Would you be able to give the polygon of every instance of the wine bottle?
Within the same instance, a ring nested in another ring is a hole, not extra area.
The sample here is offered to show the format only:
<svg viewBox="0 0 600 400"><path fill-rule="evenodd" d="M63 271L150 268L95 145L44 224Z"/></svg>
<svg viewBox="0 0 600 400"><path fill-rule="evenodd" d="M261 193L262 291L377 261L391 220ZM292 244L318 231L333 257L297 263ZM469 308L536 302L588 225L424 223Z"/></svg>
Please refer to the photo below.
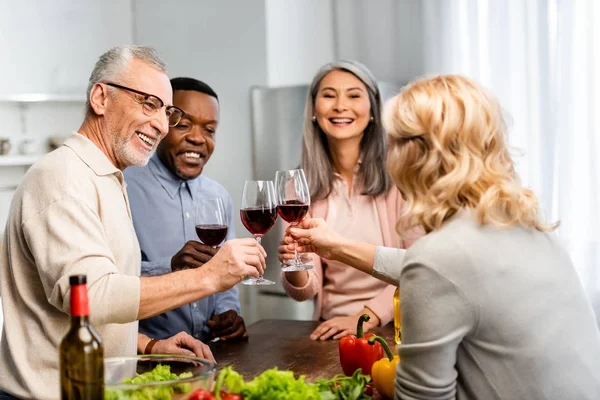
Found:
<svg viewBox="0 0 600 400"><path fill-rule="evenodd" d="M103 351L102 343L99 335L91 325L89 319L89 308L87 288L85 275L72 275L69 280L71 288L70 304L71 308L71 327L61 342L59 351L60 361L60 378L61 396L63 400L91 400L104 399L104 374Z"/></svg>
<svg viewBox="0 0 600 400"><path fill-rule="evenodd" d="M401 332L402 324L401 320L400 299L399 288L396 288L394 295L394 340L396 344L400 344L401 340Z"/></svg>

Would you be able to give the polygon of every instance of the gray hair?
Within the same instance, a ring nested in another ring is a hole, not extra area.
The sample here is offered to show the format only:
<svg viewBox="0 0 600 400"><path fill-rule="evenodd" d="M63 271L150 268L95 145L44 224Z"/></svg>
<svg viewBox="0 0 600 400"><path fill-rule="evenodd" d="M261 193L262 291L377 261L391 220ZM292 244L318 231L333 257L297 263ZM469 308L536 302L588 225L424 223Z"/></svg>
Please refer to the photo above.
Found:
<svg viewBox="0 0 600 400"><path fill-rule="evenodd" d="M112 48L102 55L96 63L89 79L86 94L86 109L90 111L90 105L89 100L92 87L97 83L101 82L114 80L126 71L131 60L136 59L143 61L161 71L167 74L166 64L154 48L144 46L126 45Z"/></svg>
<svg viewBox="0 0 600 400"><path fill-rule="evenodd" d="M360 144L362 163L358 174L357 181L362 189L361 195L377 196L387 192L392 184L385 167L387 148L381 117L382 102L380 92L375 77L363 64L354 61L343 60L329 63L321 67L315 75L310 86L305 106L303 126L303 146L301 166L304 170L306 175L312 200L319 200L327 197L332 190L333 172L329 147L326 136L317 122L313 122L312 118L315 101L321 80L331 71L338 70L351 73L364 83L367 88L373 120L367 126Z"/></svg>

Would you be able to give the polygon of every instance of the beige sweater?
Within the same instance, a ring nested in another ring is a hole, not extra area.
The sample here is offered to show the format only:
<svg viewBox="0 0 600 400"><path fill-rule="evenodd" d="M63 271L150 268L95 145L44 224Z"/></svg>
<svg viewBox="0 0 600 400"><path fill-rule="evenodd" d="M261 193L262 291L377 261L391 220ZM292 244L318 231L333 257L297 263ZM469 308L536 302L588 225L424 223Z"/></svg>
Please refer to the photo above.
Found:
<svg viewBox="0 0 600 400"><path fill-rule="evenodd" d="M135 354L137 346L137 318L140 294L140 251L132 223L122 174L90 140L75 133L63 146L44 157L29 170L14 196L0 254L0 293L5 321L0 347L0 389L25 399L56 399L60 398L58 347L70 324L69 309L69 274L86 274L90 301L91 322L101 335L106 356Z"/></svg>

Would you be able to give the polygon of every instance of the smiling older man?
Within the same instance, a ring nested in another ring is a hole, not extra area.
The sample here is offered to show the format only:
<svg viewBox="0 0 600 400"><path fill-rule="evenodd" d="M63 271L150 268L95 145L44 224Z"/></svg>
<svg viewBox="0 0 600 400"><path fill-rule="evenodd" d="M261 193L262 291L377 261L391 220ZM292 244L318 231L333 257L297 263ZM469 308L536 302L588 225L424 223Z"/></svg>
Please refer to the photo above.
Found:
<svg viewBox="0 0 600 400"><path fill-rule="evenodd" d="M148 352L191 354L213 358L207 346L184 332L156 343L138 332L138 321L231 288L246 276L258 276L264 269L264 250L251 239L230 240L202 268L179 271L156 277L140 277L140 249L133 227L122 170L131 165L144 165L159 142L182 116L182 111L172 106L172 91L164 63L151 48L129 46L112 49L100 57L90 77L86 117L82 126L63 146L44 157L30 169L14 195L0 255L0 286L5 324L0 346L0 398L59 399L58 346L69 325L70 274L87 274L91 320L103 339L105 357Z"/></svg>

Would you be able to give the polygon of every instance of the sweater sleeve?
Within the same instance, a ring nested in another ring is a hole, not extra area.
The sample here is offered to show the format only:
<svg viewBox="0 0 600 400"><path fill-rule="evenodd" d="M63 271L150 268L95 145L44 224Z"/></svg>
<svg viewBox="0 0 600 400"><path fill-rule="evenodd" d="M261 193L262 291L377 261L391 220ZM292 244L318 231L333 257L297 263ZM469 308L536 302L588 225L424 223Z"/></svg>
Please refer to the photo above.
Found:
<svg viewBox="0 0 600 400"><path fill-rule="evenodd" d="M456 399L458 372L456 368L457 349L462 340L476 325L476 315L474 309L462 291L450 280L432 268L417 261L406 265L402 268L400 283L402 289L400 292L403 330L402 335L402 343L399 347L400 363L397 369L397 378L395 384L396 398L413 400L420 399Z"/></svg>
<svg viewBox="0 0 600 400"><path fill-rule="evenodd" d="M399 285L401 269L406 251L407 250L401 249L378 246L375 253L372 276L391 285L397 286Z"/></svg>
<svg viewBox="0 0 600 400"><path fill-rule="evenodd" d="M66 198L55 202L28 220L23 223L24 234L33 257L47 298L52 305L66 313L70 312L70 294L69 275L86 274L90 309L91 323L98 326L113 323L128 323L137 320L140 298L140 277L121 274L115 264L115 259L109 248L104 230L99 215L78 199ZM38 232L46 232L39 236Z"/></svg>

